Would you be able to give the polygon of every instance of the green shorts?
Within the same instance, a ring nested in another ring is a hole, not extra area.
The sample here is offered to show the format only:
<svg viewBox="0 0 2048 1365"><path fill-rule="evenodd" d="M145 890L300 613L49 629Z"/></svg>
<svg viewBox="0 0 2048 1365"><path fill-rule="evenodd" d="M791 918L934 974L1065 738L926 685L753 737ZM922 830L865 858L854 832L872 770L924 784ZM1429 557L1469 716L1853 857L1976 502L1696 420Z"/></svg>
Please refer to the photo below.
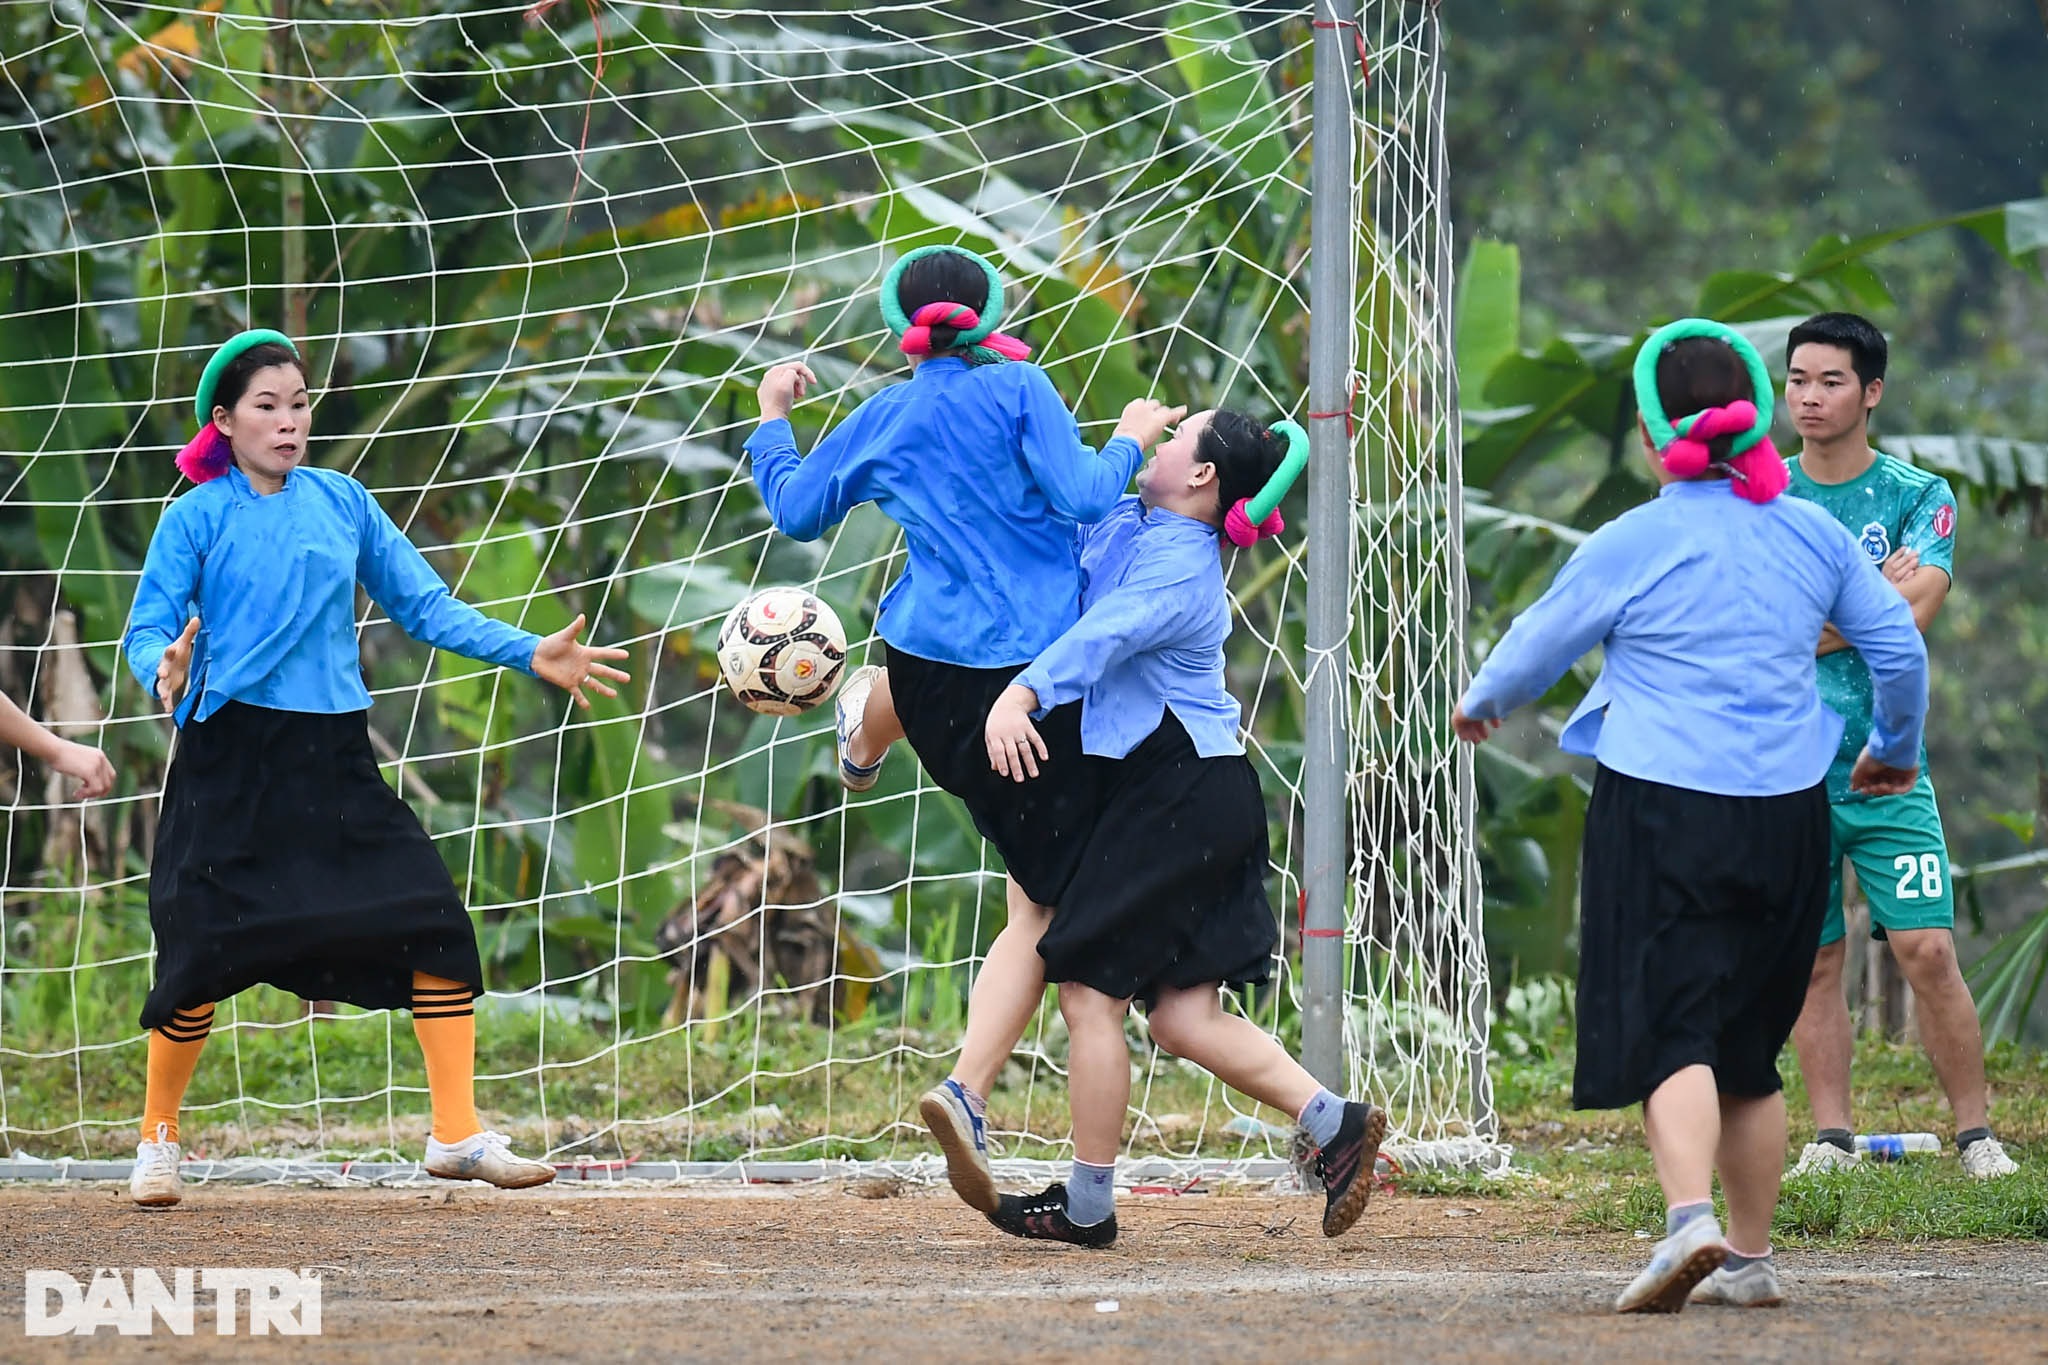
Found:
<svg viewBox="0 0 2048 1365"><path fill-rule="evenodd" d="M1924 771L1909 793L1831 805L1831 890L1819 943L1824 946L1845 938L1842 861L1845 857L1852 863L1870 911L1872 938L1885 938L1887 930L1954 928L1954 906L1945 837L1932 783Z"/></svg>

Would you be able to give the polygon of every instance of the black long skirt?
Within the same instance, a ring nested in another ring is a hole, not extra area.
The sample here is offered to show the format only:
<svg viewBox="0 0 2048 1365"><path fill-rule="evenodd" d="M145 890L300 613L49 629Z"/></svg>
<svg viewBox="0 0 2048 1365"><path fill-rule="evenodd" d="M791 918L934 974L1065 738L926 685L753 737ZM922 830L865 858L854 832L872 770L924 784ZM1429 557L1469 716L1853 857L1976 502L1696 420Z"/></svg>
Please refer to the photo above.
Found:
<svg viewBox="0 0 2048 1365"><path fill-rule="evenodd" d="M140 1015L144 1030L166 1024L175 1010L212 1003L264 983L306 998L339 1000L366 1008L409 1008L415 970L482 989L482 974L474 930L450 874L413 812L380 777L368 736L367 713L311 714L229 703L205 720L186 723L167 777L150 879L150 916L157 952L154 984Z"/></svg>
<svg viewBox="0 0 2048 1365"><path fill-rule="evenodd" d="M1803 1007L1827 900L1830 821L1824 786L1767 798L1710 794L1628 776L1601 766L1588 808L1581 863L1581 938L1574 1107L1615 1110L1644 1100L1669 1077L1690 1064L1711 1067L1719 1093L1741 1098L1765 1097L1782 1089L1776 1062Z"/></svg>
<svg viewBox="0 0 2048 1365"><path fill-rule="evenodd" d="M1115 997L1154 1003L1161 992L1213 983L1244 985L1268 978L1279 925L1265 889L1270 855L1265 804L1255 769L1243 754L1202 758L1170 708L1158 728L1123 760L1099 760L1102 815L1082 851L1074 879L1039 944L1048 982L1074 981Z"/></svg>
<svg viewBox="0 0 2048 1365"><path fill-rule="evenodd" d="M964 804L977 829L1003 859L1009 874L1033 902L1057 906L1073 877L1083 845L1095 826L1097 813L1096 765L1081 749L1079 701L1056 707L1035 725L1050 754L1039 762L1039 776L1019 783L994 771L988 758L984 728L995 701L1025 667L975 668L924 659L889 645L887 655L891 698L907 740L932 781Z"/></svg>

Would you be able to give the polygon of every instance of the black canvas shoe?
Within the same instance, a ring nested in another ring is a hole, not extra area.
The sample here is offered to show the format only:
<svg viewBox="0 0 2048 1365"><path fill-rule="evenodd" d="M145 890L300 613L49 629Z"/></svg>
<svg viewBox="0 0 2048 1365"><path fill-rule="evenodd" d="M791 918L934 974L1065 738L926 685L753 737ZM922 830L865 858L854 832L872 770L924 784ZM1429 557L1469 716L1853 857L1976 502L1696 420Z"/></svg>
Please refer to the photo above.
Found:
<svg viewBox="0 0 2048 1365"><path fill-rule="evenodd" d="M1389 1122L1385 1111L1368 1103L1346 1102L1341 1126L1335 1139L1317 1153L1316 1168L1327 1195L1322 1225L1325 1237L1339 1237L1359 1219L1369 1202L1379 1148Z"/></svg>
<svg viewBox="0 0 2048 1365"><path fill-rule="evenodd" d="M1093 1249L1107 1248L1116 1240L1117 1221L1113 1213L1099 1224L1078 1227L1067 1217L1067 1190L1064 1183L1056 1182L1037 1195L1001 1194L997 1210L987 1215L990 1222L1004 1232L1021 1238L1056 1241Z"/></svg>

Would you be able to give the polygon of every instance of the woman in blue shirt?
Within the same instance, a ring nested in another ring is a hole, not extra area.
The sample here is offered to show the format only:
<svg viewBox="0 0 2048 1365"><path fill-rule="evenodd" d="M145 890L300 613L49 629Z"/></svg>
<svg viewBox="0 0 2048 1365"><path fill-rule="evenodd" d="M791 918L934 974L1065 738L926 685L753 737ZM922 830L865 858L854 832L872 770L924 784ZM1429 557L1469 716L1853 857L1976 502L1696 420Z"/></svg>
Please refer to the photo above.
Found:
<svg viewBox="0 0 2048 1365"><path fill-rule="evenodd" d="M1042 986L1022 987L1037 971L1036 942L1067 885L1096 809L1093 770L1081 753L1079 707L1069 706L1047 718L1042 780L1021 789L990 771L980 736L989 707L1020 669L1077 619L1082 589L1076 530L1111 511L1143 455L1183 410L1134 400L1101 452L1090 450L1044 371L1022 360L1029 348L993 331L1002 312L1003 284L987 260L957 247L928 247L901 257L882 283L882 312L913 367L911 379L868 398L803 457L787 417L815 376L801 363L775 366L759 386L762 422L747 442L755 481L776 529L797 539L815 540L861 502L873 502L904 531L908 564L882 600L875 627L885 644L887 665L850 674L838 696L843 780L856 791L870 786L889 743L906 736L932 781L959 799L1006 864L1008 917L974 985L967 1032L954 1073L920 1105L963 1162L954 1166L962 1196L987 1213L997 1195L986 1164L984 1097L1042 997Z"/></svg>
<svg viewBox="0 0 2048 1365"><path fill-rule="evenodd" d="M1604 670L1563 731L1561 747L1599 762L1582 847L1578 1049L1573 1101L1581 1109L1644 1104L1647 1136L1667 1202L1667 1236L1617 1303L1618 1311L1679 1311L1700 1280L1705 1301L1759 1305L1783 1300L1767 1241L1786 1149L1786 1117L1776 1059L1801 1011L1828 891L1829 819L1824 780L1843 723L1817 699L1813 642L1828 623L1862 651L1877 685L1872 736L1853 780L1860 791L1903 792L1913 785L1927 692L1926 651L1908 608L1831 514L1782 493L1786 470L1767 439L1774 393L1761 359L1742 335L1717 323L1687 319L1656 332L1638 354L1634 378L1646 452L1660 495L1594 532L1489 655L1452 717L1460 738L1481 742L1509 711L1544 694L1585 651L1604 646ZM1725 1242L1710 1203L1713 1172L1720 1169L1730 1219Z"/></svg>
<svg viewBox="0 0 2048 1365"><path fill-rule="evenodd" d="M1100 767L1101 814L1081 853L1075 877L1039 944L1044 981L1055 982L1070 1038L1069 1081L1075 1155L1070 1179L1029 1197L1002 1195L991 1221L1011 1234L1101 1248L1115 1241L1114 1164L1129 1103L1130 1067L1123 1029L1132 1000L1144 1002L1156 1045L1205 1068L1234 1089L1299 1118L1315 1142L1327 1192L1323 1231L1332 1238L1350 1228L1365 1208L1386 1114L1325 1091L1273 1037L1221 1007L1220 989L1266 980L1279 931L1265 888L1269 862L1265 798L1239 736L1240 707L1225 687L1223 647L1232 627L1220 551L1225 532L1240 546L1281 529L1277 511L1256 527L1244 509L1261 491L1275 505L1306 455L1306 435L1286 423L1278 433L1236 412L1223 410L1191 416L1138 473L1138 492L1082 534L1083 614L1001 693L984 726L985 759L998 774L1030 783L1045 746L1034 720L1078 700L1082 705L1081 745Z"/></svg>
<svg viewBox="0 0 2048 1365"><path fill-rule="evenodd" d="M209 361L196 396L201 429L177 463L198 486L171 503L150 540L124 645L131 671L174 715L180 734L165 785L149 883L156 977L140 1022L150 1033L145 1115L130 1192L144 1206L180 1201L178 1111L220 1000L262 982L311 999L336 999L368 1008L410 1008L425 1058L433 1115L424 1168L434 1175L520 1188L553 1179L553 1167L512 1154L503 1135L483 1131L473 1108L474 997L483 987L475 936L457 888L417 818L380 776L370 742L355 617L357 584L413 638L557 684L586 706L585 686L607 697L626 675L602 662L626 653L578 643L583 619L546 638L488 618L455 598L363 486L342 473L306 466L310 401L296 347L275 331L234 337Z"/></svg>

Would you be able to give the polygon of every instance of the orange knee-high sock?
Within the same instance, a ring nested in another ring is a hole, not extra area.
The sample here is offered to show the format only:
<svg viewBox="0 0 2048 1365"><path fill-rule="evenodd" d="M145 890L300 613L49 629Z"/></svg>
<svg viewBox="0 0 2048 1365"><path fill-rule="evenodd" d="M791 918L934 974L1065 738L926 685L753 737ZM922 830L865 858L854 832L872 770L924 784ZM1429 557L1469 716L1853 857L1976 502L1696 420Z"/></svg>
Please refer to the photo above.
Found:
<svg viewBox="0 0 2048 1365"><path fill-rule="evenodd" d="M433 1139L446 1143L472 1137L482 1129L474 1107L475 1021L472 990L467 985L416 971L413 976L413 1023L425 1060L432 1115Z"/></svg>
<svg viewBox="0 0 2048 1365"><path fill-rule="evenodd" d="M172 1020L149 1034L144 1114L140 1133L143 1141L179 1141L179 1109L213 1023L214 1005L175 1009Z"/></svg>

